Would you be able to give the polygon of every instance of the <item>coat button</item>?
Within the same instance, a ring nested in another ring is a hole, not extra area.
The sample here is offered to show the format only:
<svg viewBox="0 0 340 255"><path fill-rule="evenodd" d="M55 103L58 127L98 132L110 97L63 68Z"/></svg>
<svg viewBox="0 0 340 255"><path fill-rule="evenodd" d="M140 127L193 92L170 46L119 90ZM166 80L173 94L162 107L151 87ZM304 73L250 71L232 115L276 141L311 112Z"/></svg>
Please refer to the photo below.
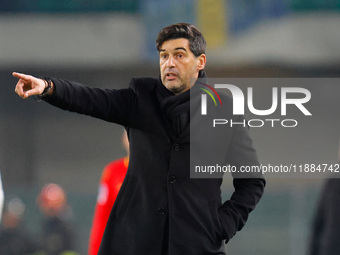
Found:
<svg viewBox="0 0 340 255"><path fill-rule="evenodd" d="M158 214L163 215L167 214L166 213L166 210L161 208L158 209Z"/></svg>
<svg viewBox="0 0 340 255"><path fill-rule="evenodd" d="M174 151L176 151L176 152L180 150L180 148L179 144L174 144L173 149L174 147Z"/></svg>
<svg viewBox="0 0 340 255"><path fill-rule="evenodd" d="M169 183L173 184L174 183L176 182L176 177L174 176L170 176L169 179Z"/></svg>

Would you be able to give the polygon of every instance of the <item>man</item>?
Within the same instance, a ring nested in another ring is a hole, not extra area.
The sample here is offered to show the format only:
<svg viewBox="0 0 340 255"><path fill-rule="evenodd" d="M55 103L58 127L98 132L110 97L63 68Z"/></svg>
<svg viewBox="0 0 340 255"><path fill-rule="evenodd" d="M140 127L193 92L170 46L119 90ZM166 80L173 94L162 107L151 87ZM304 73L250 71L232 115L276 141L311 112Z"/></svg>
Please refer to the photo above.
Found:
<svg viewBox="0 0 340 255"><path fill-rule="evenodd" d="M24 216L26 207L22 200L18 197L14 197L6 204L4 213L0 228L0 254L13 255L31 254L35 254L38 250L37 244L34 240L31 233L26 229L24 220Z"/></svg>
<svg viewBox="0 0 340 255"><path fill-rule="evenodd" d="M312 225L307 255L327 255L340 254L340 247L338 242L340 233L340 220L339 216L340 210L340 199L339 195L340 191L340 179L335 176L331 175L329 179L326 179L323 185L317 205ZM339 141L338 158L340 162L340 139Z"/></svg>
<svg viewBox="0 0 340 255"><path fill-rule="evenodd" d="M75 227L70 220L72 213L67 201L67 197L63 188L57 184L53 183L48 183L43 186L37 198L37 204L44 218L43 220L40 247L42 254L51 255L61 255L65 254L72 255L76 255L79 253L75 252L76 240Z"/></svg>
<svg viewBox="0 0 340 255"><path fill-rule="evenodd" d="M22 99L36 94L45 101L62 109L73 111L120 124L126 127L130 143L130 161L126 177L116 200L106 227L99 254L146 254L151 255L168 254L172 255L189 254L225 254L224 242L228 242L237 231L241 229L262 195L265 183L263 178L244 179L234 178L235 191L230 199L222 204L220 186L222 182L221 178L210 179L190 178L190 137L189 126L190 114L189 93L197 78L205 77L204 69L206 62L205 47L206 43L201 33L192 25L183 23L166 26L160 32L156 41L160 62L160 79L152 78L133 78L128 89L114 90L89 88L73 82L52 78L44 80L27 75L12 73L19 79L15 91ZM226 137L225 148L229 148L227 157L239 165L243 162L258 164L255 151L252 147L246 128L234 128Z"/></svg>

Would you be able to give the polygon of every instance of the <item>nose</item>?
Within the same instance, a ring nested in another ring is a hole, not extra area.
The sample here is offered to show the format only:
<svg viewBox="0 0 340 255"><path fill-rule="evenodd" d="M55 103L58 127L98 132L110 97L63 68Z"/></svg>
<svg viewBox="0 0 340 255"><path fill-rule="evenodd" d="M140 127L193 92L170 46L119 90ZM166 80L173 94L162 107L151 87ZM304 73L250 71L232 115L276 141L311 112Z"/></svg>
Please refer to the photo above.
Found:
<svg viewBox="0 0 340 255"><path fill-rule="evenodd" d="M168 67L174 67L175 66L175 62L173 57L171 56L169 56L167 60L166 65Z"/></svg>

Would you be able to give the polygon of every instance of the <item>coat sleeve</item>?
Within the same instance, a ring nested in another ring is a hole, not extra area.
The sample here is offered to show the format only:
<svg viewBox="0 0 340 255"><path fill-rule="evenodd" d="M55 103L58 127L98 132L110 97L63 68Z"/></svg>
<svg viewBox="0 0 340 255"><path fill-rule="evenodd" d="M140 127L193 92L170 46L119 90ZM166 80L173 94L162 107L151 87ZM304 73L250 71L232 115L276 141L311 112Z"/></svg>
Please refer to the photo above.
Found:
<svg viewBox="0 0 340 255"><path fill-rule="evenodd" d="M219 214L224 236L226 243L244 226L248 218L249 213L254 209L262 196L265 185L265 181L261 173L250 174L248 173L239 173L233 175L234 179L233 178L234 191L230 199L224 202L222 206L219 209ZM241 125L236 128L228 152L229 163L238 169L242 166L246 166L259 165L256 152L252 145L252 141L249 135L247 126L246 128Z"/></svg>
<svg viewBox="0 0 340 255"><path fill-rule="evenodd" d="M51 78L54 84L54 94L44 99L48 103L61 109L86 115L127 126L130 121L130 113L135 105L136 99L134 92L131 88L117 90L113 89L109 89L93 88L85 86L79 83L64 80L55 78Z"/></svg>

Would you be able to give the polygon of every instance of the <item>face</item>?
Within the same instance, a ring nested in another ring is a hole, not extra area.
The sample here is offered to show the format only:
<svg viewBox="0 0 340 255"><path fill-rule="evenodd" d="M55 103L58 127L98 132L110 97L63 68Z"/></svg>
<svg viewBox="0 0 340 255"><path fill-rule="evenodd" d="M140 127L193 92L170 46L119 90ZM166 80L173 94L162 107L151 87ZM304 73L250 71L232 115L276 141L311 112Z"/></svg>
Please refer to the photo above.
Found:
<svg viewBox="0 0 340 255"><path fill-rule="evenodd" d="M197 57L191 52L189 45L189 40L184 38L176 39L165 41L160 48L159 54L160 60L160 65L161 79L164 86L175 94L179 94L189 89L193 85L195 81L198 77L198 71L203 70L206 62L206 58L204 54Z"/></svg>

